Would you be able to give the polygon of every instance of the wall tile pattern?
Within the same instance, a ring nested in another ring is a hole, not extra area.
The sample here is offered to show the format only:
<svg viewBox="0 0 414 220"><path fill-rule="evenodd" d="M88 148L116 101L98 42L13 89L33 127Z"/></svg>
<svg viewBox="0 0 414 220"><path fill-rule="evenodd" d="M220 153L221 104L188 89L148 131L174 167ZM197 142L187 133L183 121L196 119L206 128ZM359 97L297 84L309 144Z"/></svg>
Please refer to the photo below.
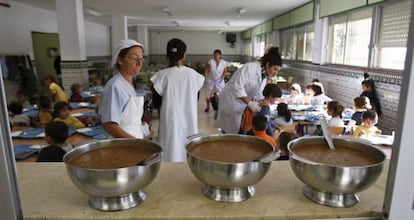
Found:
<svg viewBox="0 0 414 220"><path fill-rule="evenodd" d="M353 98L357 97L362 93L361 84L363 77L363 72L359 71L338 68L315 65L311 64L298 63L287 61L289 62L284 62L283 70L280 74L286 77L291 76L295 79L293 81L302 85L302 89L315 78L319 79L324 86L325 92L328 96L342 103L345 108L352 108L353 102ZM376 83L378 93L383 111L383 115L379 120L378 127L383 130L383 133L390 134L392 130L395 130L395 125L396 121L402 76L398 75L389 75L373 73L369 73Z"/></svg>

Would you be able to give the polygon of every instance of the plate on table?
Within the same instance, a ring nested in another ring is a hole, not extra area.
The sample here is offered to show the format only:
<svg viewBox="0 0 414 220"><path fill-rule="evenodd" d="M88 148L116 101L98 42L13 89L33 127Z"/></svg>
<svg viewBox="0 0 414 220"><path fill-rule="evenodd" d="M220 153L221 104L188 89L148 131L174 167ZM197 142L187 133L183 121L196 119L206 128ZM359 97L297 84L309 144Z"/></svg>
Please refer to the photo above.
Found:
<svg viewBox="0 0 414 220"><path fill-rule="evenodd" d="M85 135L92 138L100 140L105 139L107 139L109 135L102 127L103 126L97 126L93 127L90 127L77 129L77 132Z"/></svg>
<svg viewBox="0 0 414 220"><path fill-rule="evenodd" d="M40 147L39 145L21 144L17 144L19 145L14 145L14 155L16 160L22 160L27 158L39 152L40 152Z"/></svg>

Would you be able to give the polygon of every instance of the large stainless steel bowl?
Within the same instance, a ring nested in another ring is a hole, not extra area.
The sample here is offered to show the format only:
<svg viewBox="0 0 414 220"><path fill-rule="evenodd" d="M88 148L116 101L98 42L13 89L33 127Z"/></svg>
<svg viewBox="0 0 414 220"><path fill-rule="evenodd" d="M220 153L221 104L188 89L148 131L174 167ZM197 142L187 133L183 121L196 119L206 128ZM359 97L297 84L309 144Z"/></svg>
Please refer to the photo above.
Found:
<svg viewBox="0 0 414 220"><path fill-rule="evenodd" d="M152 182L158 172L160 167L162 150L160 146L155 143L149 141L137 139L112 139L88 143L75 148L68 152L64 157L65 162L68 174L73 183L82 191L90 195L89 202L90 206L98 210L111 211L127 209L134 207L142 203L146 196L143 189ZM96 149L111 147L122 146L145 148L157 152L156 157L152 157L141 164L128 167L111 169L90 169L77 167L68 163L69 160L83 153Z"/></svg>
<svg viewBox="0 0 414 220"><path fill-rule="evenodd" d="M378 178L382 171L384 161L386 157L383 152L372 146L368 143L359 139L339 137L333 139L335 145L360 150L366 153L366 155L374 159L379 162L366 166L337 166L319 163L302 158L293 152L294 148L323 144L328 148L328 145L323 137L305 137L289 142L288 147L290 154L290 161L291 167L297 177L306 185L303 190L304 195L309 199L320 204L333 207L347 207L352 206L359 202L359 197L357 193L366 189L372 185Z"/></svg>
<svg viewBox="0 0 414 220"><path fill-rule="evenodd" d="M240 163L229 163L213 161L193 156L188 152L193 148L204 143L218 141L231 141L249 143L265 148L267 152L271 153L274 152L272 145L265 141L252 136L223 134L218 134L216 135L201 136L190 139L186 144L187 154L187 162L191 170L195 177L205 184L202 191L205 196L216 201L229 202L239 202L247 199L254 195L255 191L254 185L262 179L270 168L271 162L266 162L255 161Z"/></svg>

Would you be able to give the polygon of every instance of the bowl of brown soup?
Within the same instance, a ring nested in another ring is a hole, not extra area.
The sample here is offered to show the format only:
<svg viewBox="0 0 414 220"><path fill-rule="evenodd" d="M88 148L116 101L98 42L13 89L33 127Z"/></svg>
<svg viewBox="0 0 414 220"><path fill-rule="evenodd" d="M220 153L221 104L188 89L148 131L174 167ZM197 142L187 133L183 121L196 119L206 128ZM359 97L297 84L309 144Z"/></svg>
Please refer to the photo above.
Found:
<svg viewBox="0 0 414 220"><path fill-rule="evenodd" d="M255 189L254 185L262 179L270 168L271 162L262 162L257 159L275 152L271 144L261 139L252 136L227 134L218 134L214 135L199 136L191 139L186 143L187 157L187 162L194 176L203 183L202 193L208 198L222 202L240 202L245 200L254 195Z"/></svg>
<svg viewBox="0 0 414 220"><path fill-rule="evenodd" d="M159 170L162 157L162 150L159 145L150 141L139 139L112 139L87 143L77 147L68 152L64 157L64 161L70 178L77 188L89 195L89 205L93 208L105 211L111 211L122 210L134 207L142 203L146 197L146 195L143 189L153 181Z"/></svg>
<svg viewBox="0 0 414 220"><path fill-rule="evenodd" d="M290 155L290 164L294 173L305 185L303 192L306 197L312 201L324 205L334 207L349 207L357 204L360 200L358 193L366 189L376 182L382 171L383 165L386 158L383 152L365 141L356 138L346 137L339 137L333 138L335 149L331 150L323 137L303 137L289 142L288 147Z"/></svg>

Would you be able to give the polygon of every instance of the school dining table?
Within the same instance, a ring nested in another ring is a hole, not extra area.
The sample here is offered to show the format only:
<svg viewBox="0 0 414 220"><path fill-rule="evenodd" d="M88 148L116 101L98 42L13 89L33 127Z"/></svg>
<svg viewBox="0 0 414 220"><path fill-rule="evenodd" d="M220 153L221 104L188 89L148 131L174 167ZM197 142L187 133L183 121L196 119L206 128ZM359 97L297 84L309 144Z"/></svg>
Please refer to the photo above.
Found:
<svg viewBox="0 0 414 220"><path fill-rule="evenodd" d="M32 127L26 126L15 126L12 130L12 140L13 146L26 145L41 147L48 145L43 135L36 138L25 138L13 137L13 132L23 131L29 129L33 128ZM74 134L69 136L67 140L67 144L78 145L97 140L90 137L80 133L76 132ZM92 113L96 110L94 108L80 107L77 108L72 110L71 113L73 115L83 114L88 113ZM29 157L21 160L16 160L19 162L31 162L36 161L37 157L37 154L34 154Z"/></svg>

